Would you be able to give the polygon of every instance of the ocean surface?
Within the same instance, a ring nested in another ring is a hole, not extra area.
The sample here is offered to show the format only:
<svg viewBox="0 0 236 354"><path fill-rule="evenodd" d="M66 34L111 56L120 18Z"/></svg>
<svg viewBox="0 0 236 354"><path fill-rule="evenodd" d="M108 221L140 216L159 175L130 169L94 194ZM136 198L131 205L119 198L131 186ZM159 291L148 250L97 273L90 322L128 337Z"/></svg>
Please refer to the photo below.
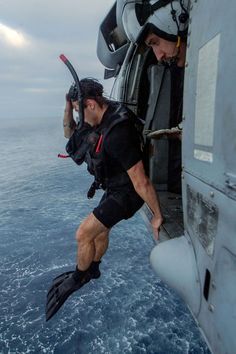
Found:
<svg viewBox="0 0 236 354"><path fill-rule="evenodd" d="M91 177L87 174L85 165L79 168L69 159L58 159L56 154L64 152L64 146L66 141L63 137L61 119L14 120L1 125L0 138L1 151L0 199L0 353L20 353L95 354L105 353L110 354L140 353L157 354L210 354L186 306L176 294L159 280L152 270L149 263L149 254L154 244L138 212L131 220L122 222L115 226L110 235L110 246L101 264L102 276L97 280L93 280L71 296L57 314L47 324L45 320L45 303L47 291L53 278L63 272L74 269L76 256L75 231L80 222L93 208L98 202L101 196L100 191L93 200L87 200L86 194L91 182Z"/></svg>

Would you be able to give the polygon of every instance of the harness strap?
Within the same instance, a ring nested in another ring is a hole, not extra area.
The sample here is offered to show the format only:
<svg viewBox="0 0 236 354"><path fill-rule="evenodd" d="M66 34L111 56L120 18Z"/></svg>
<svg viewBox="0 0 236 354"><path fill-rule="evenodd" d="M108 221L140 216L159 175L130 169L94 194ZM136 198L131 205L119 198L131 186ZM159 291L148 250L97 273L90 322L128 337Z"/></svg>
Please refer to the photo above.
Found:
<svg viewBox="0 0 236 354"><path fill-rule="evenodd" d="M127 115L127 111L122 108L124 107L118 106L118 107L114 113L111 115L114 115L118 113L120 116L121 117L114 120L110 123L109 121L108 124L108 129L106 123L102 128L101 126L98 130L101 134L98 141L95 152L98 153L100 152L102 148L102 144L104 141L107 135L109 134L113 127L120 123L129 119L129 118ZM118 111L121 110L121 112Z"/></svg>
<svg viewBox="0 0 236 354"><path fill-rule="evenodd" d="M98 153L101 151L101 146L103 138L103 134L101 134L99 138L95 152Z"/></svg>
<svg viewBox="0 0 236 354"><path fill-rule="evenodd" d="M148 1L144 1L143 4L135 4L135 9L137 18L140 25L143 26L149 17L154 14L154 12L163 7L164 7L173 1L174 0L160 0L155 3L151 5Z"/></svg>
<svg viewBox="0 0 236 354"><path fill-rule="evenodd" d="M68 158L71 156L69 155L60 154L59 152L58 157L59 158Z"/></svg>
<svg viewBox="0 0 236 354"><path fill-rule="evenodd" d="M174 0L160 0L158 1L152 5L151 4L152 12L153 13L157 10L161 8L166 6L167 5Z"/></svg>

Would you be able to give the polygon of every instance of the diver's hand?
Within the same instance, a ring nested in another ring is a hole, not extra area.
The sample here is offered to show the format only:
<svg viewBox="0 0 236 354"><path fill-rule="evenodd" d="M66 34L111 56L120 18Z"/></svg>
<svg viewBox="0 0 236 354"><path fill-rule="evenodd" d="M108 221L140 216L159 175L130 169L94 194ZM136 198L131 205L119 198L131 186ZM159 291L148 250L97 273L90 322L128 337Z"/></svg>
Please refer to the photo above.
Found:
<svg viewBox="0 0 236 354"><path fill-rule="evenodd" d="M155 214L151 220L151 224L153 229L154 238L157 242L159 238L160 225L161 226L163 222L163 218L162 215L155 216Z"/></svg>
<svg viewBox="0 0 236 354"><path fill-rule="evenodd" d="M65 116L64 117L65 119L71 121L73 118L73 108L71 100L68 98L68 94L67 93L65 97L66 101L64 112Z"/></svg>
<svg viewBox="0 0 236 354"><path fill-rule="evenodd" d="M69 97L69 96L68 92L65 96L66 102L72 103L71 102L71 101Z"/></svg>
<svg viewBox="0 0 236 354"><path fill-rule="evenodd" d="M74 111L73 110L73 108L72 103L68 95L68 92L65 96L66 103L66 107L64 107L68 110Z"/></svg>

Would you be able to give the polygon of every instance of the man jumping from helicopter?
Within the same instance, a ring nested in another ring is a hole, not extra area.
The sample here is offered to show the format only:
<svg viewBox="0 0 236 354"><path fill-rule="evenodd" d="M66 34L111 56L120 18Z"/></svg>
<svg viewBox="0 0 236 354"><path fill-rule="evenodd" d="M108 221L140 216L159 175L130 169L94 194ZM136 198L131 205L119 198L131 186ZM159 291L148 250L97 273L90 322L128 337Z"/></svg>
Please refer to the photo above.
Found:
<svg viewBox="0 0 236 354"><path fill-rule="evenodd" d="M59 309L70 295L92 279L100 277L99 264L101 259L108 247L108 237L110 229L120 220L130 218L142 205L144 200L152 211L154 215L151 222L155 238L158 238L159 228L163 221L159 203L154 187L145 173L143 166L139 140L129 117L129 111L119 104L110 102L104 98L102 85L92 79L85 79L81 81L83 94L85 123L83 133L83 138L87 144L85 150L89 147L89 152L85 151L84 159L87 163L89 172L100 177L102 169L104 179L97 181L89 193L94 192L98 185L105 189L105 193L98 206L93 211L81 224L76 233L76 239L78 243L78 250L77 265L75 271L64 273L55 278L47 296L46 319L49 320ZM144 11L137 11L135 15L142 14L138 20L140 27L143 27L142 36L146 44L152 48L157 58L172 66L183 68L185 63L186 45L186 34L188 22L188 11L183 1L160 0L143 3L149 7ZM73 118L73 108L78 111L83 108L78 105L75 87L72 87L67 97L64 119L64 133L66 137L71 139L76 131L76 124ZM180 104L174 114L180 123L182 116L182 105ZM183 80L180 80L180 84L177 90L182 96ZM112 127L112 120L119 122ZM94 138L92 131L98 134ZM84 147L81 147L79 155L81 160L80 154Z"/></svg>
<svg viewBox="0 0 236 354"><path fill-rule="evenodd" d="M84 114L84 124L79 129L73 117L73 108L78 112L81 108L78 102L78 93L76 87L72 85L66 97L66 105L63 123L65 137L70 139L66 149L72 158L79 164L86 162L88 167L88 171L96 177L88 193L88 197L92 197L97 188L103 188L105 192L99 204L80 225L76 233L76 238L78 245L77 263L75 271L64 273L55 278L47 296L46 319L49 320L59 309L70 295L92 279L100 277L99 264L108 247L108 238L111 228L121 220L130 218L146 202L153 212L152 225L155 238L158 239L159 229L163 220L158 199L154 187L145 173L142 161L142 154L140 140L135 124L136 116L121 104L107 100L103 95L103 86L94 79L87 78L80 81L83 98Z"/></svg>

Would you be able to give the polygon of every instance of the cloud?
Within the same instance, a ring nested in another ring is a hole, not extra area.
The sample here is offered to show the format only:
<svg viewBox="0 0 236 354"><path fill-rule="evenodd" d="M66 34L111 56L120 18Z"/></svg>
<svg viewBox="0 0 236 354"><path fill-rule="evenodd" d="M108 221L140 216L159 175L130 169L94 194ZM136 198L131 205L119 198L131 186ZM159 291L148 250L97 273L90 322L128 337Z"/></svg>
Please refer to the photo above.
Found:
<svg viewBox="0 0 236 354"><path fill-rule="evenodd" d="M76 68L80 77L92 76L102 80L104 69L98 60L96 54L96 44L99 26L101 22L113 4L113 0L59 0L20 0L1 1L0 43L1 47L0 88L0 119L8 117L31 115L60 115L66 91L72 82L72 78L67 68L59 59L59 54L64 53ZM9 111L9 105L13 98L15 103Z"/></svg>
<svg viewBox="0 0 236 354"><path fill-rule="evenodd" d="M28 40L27 40L25 35L22 33L14 29L7 26L2 23L0 23L0 40L1 42L5 42L7 45L12 46L17 48L21 48L27 46L28 44Z"/></svg>

